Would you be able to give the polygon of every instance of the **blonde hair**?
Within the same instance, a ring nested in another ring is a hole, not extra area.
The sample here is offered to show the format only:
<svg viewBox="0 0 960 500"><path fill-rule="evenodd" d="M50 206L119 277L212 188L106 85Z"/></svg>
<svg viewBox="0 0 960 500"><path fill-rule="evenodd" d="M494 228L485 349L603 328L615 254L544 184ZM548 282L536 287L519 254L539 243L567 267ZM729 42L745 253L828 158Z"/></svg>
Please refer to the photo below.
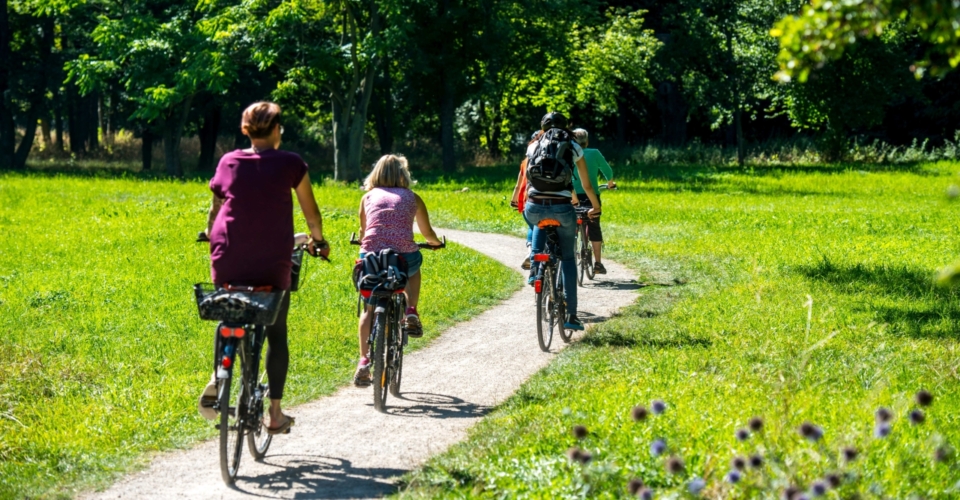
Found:
<svg viewBox="0 0 960 500"><path fill-rule="evenodd" d="M263 101L252 104L245 109L242 116L241 129L243 133L247 135L252 139L259 139L268 137L272 134L273 130L280 122L281 109L276 103Z"/></svg>
<svg viewBox="0 0 960 500"><path fill-rule="evenodd" d="M578 128L572 131L576 140L579 144L584 145L588 142L589 138L588 131L582 128Z"/></svg>
<svg viewBox="0 0 960 500"><path fill-rule="evenodd" d="M401 155L388 154L381 157L375 165L372 171L367 177L364 182L364 186L365 190L370 190L377 187L386 188L393 187L408 188L412 185L411 175L409 171L407 159Z"/></svg>

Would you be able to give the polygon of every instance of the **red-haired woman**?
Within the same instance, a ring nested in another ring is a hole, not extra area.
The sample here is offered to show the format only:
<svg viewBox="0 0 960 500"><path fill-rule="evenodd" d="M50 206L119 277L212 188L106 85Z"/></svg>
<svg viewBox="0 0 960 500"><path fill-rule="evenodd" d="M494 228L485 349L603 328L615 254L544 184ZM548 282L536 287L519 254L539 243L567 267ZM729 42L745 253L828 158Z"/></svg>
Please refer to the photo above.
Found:
<svg viewBox="0 0 960 500"><path fill-rule="evenodd" d="M252 141L249 149L231 151L223 156L209 185L213 195L213 203L208 217L207 232L210 242L212 279L219 286L227 283L238 286L272 286L276 289L289 289L291 276L291 250L294 245L293 207L291 189L295 192L310 230L310 253L328 256L329 248L323 236L321 214L313 194L305 162L295 153L278 150L283 132L280 106L270 102L259 102L251 105L243 112L241 130ZM265 329L269 346L266 355L270 402L268 432L274 434L286 432L294 423L294 419L282 413L280 405L288 369L287 324L289 297L288 293L282 304L276 324ZM216 397L216 381L212 380L202 394L199 409L204 417L211 419L217 416L204 400Z"/></svg>

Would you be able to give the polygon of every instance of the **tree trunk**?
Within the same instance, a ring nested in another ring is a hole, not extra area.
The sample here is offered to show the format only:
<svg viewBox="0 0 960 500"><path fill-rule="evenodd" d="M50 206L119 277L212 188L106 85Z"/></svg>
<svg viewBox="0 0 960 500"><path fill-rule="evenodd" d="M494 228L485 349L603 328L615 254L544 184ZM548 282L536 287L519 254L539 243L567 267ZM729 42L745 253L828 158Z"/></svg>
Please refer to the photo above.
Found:
<svg viewBox="0 0 960 500"><path fill-rule="evenodd" d="M88 124L87 131L88 151L95 151L99 149L99 137L100 131L98 105L98 94L90 94L85 97L86 124Z"/></svg>
<svg viewBox="0 0 960 500"><path fill-rule="evenodd" d="M488 139L488 150L492 159L498 159L502 158L501 143L503 116L501 110L501 102L502 96L497 95L492 105L492 114L490 127L490 131Z"/></svg>
<svg viewBox="0 0 960 500"><path fill-rule="evenodd" d="M349 137L347 122L344 117L348 112L335 96L332 100L333 104L333 126L334 150L334 180L356 180L354 179L349 179L348 167L349 161L348 162L349 155L348 151Z"/></svg>
<svg viewBox="0 0 960 500"><path fill-rule="evenodd" d="M456 169L455 156L454 130L455 108L455 97L452 79L446 69L442 69L442 93L440 107L441 136L440 136L442 151L442 170L446 172L451 172Z"/></svg>
<svg viewBox="0 0 960 500"><path fill-rule="evenodd" d="M46 116L40 117L41 135L41 140L44 146L44 149L49 149L52 147L50 135L51 130L50 119Z"/></svg>
<svg viewBox="0 0 960 500"><path fill-rule="evenodd" d="M391 153L393 149L394 138L393 131L393 122L394 109L392 91L392 79L389 69L389 62L383 64L383 76L377 79L374 89L374 95L372 103L373 107L371 111L373 115L381 154L384 155Z"/></svg>
<svg viewBox="0 0 960 500"><path fill-rule="evenodd" d="M659 84L657 90L657 104L661 114L662 128L662 139L665 144L675 146L683 145L686 140L686 122L688 107L676 82L664 81Z"/></svg>
<svg viewBox="0 0 960 500"><path fill-rule="evenodd" d="M180 155L180 145L183 131L191 108L192 100L192 96L188 96L181 104L179 108L174 110L164 123L164 158L167 175L173 177L182 177L183 173Z"/></svg>
<svg viewBox="0 0 960 500"><path fill-rule="evenodd" d="M66 83L65 86L66 91L65 96L67 112L67 129L69 137L70 152L76 154L82 154L84 150L83 145L84 140L82 131L83 127L81 120L79 120L78 98L76 88L73 83Z"/></svg>
<svg viewBox="0 0 960 500"><path fill-rule="evenodd" d="M206 114L203 119L203 124L199 132L200 146L201 150L197 170L212 170L214 166L215 155L221 117L221 107L218 105L209 106Z"/></svg>
<svg viewBox="0 0 960 500"><path fill-rule="evenodd" d="M153 146L154 142L154 135L149 125L149 124L143 127L141 143L141 151L142 171L150 171L152 167Z"/></svg>
<svg viewBox="0 0 960 500"><path fill-rule="evenodd" d="M10 66L12 57L10 44L12 39L9 23L8 12L8 0L0 0L0 168L13 168L15 153L15 125L12 107L10 103L10 80L12 70Z"/></svg>
<svg viewBox="0 0 960 500"><path fill-rule="evenodd" d="M743 134L742 119L742 111L738 103L734 118L736 131L737 153L738 165L743 167L745 160L745 146Z"/></svg>
<svg viewBox="0 0 960 500"><path fill-rule="evenodd" d="M26 162L31 151L36 134L39 111L37 105L32 105L30 109L27 113L26 127L24 135L15 153L13 168L18 170L26 168Z"/></svg>
<svg viewBox="0 0 960 500"><path fill-rule="evenodd" d="M62 94L55 97L54 115L55 123L55 138L57 151L62 152L64 151L64 124L63 103Z"/></svg>

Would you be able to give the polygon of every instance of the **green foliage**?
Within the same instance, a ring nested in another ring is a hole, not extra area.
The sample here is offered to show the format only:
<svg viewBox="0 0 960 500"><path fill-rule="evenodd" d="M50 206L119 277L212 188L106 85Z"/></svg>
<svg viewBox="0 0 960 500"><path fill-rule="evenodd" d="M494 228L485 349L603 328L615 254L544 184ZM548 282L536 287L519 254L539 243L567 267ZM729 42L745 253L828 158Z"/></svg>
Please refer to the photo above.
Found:
<svg viewBox="0 0 960 500"><path fill-rule="evenodd" d="M815 480L833 472L852 474L828 498L956 498L959 466L954 452L960 445L958 370L960 295L956 290L936 288L932 280L958 241L953 205L942 193L956 181L957 162L945 162L905 171L868 172L843 166L720 171L686 168L620 170L618 176L644 179L622 182L620 191L604 194L606 256L632 266L643 284L638 303L587 333L583 341L564 352L472 431L469 438L409 476L402 498L626 498L628 480L639 477L660 498L688 498L687 482L698 475L708 482L703 498L778 498L791 483L808 492ZM517 233L523 224L514 213L490 222L489 211L470 210L465 203L455 214L464 224ZM736 486L723 481L735 456L764 455L762 470L747 469ZM912 426L906 414L916 407L912 395L924 387L936 396L923 424ZM632 407L666 400L667 413L637 423L631 419ZM895 414L889 437L874 437L874 411L883 405ZM763 430L740 442L734 434L756 415L764 418ZM819 442L806 441L797 430L807 420L824 429ZM575 446L590 452L592 460L584 466L567 459L566 450ZM685 471L670 475L664 464L671 453L683 459ZM856 446L860 458L847 465L839 456L842 446ZM649 446L657 437L666 439L668 454L652 457ZM570 433L573 425L584 425L590 433L580 441ZM488 185L468 182L475 197ZM491 189L485 199L498 204L500 194Z"/></svg>
<svg viewBox="0 0 960 500"><path fill-rule="evenodd" d="M4 175L0 181L0 225L5 235L0 249L0 499L69 496L86 487L101 485L129 469L142 466L150 451L185 447L212 435L214 428L196 414L196 398L209 376L213 323L199 321L190 284L210 279L207 247L192 242L195 232L205 224L210 195L204 182L166 182L127 177L114 179L40 175ZM356 250L347 244L348 234L356 229L356 207L361 193L354 188L331 185L314 188L325 215L325 233L333 246L332 265L308 258L299 291L294 294L289 318L291 361L286 407L327 394L350 381L356 360L356 295L349 278ZM423 299L420 307L427 333L425 340L413 340L411 346L418 349L445 328L503 299L520 285L516 273L452 242L447 251L425 254Z"/></svg>
<svg viewBox="0 0 960 500"><path fill-rule="evenodd" d="M812 0L798 14L785 17L771 30L771 34L780 39L781 49L779 59L781 66L780 79L796 78L805 82L812 70L821 66L827 61L839 58L850 47L854 46L858 40L882 36L889 29L904 29L915 33L929 45L925 55L913 69L919 77L928 69L938 74L957 67L960 62L960 4L952 0L911 1L907 0L868 0L846 1Z"/></svg>

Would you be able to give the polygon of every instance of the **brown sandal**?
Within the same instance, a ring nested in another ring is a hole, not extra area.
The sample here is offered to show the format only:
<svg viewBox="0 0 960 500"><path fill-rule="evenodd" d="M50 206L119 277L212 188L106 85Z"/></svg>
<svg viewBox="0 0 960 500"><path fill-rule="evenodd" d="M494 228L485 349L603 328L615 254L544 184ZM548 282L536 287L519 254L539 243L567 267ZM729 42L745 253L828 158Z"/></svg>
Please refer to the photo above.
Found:
<svg viewBox="0 0 960 500"><path fill-rule="evenodd" d="M277 427L273 428L265 426L266 430L269 435L288 434L295 423L295 418L282 414L286 419L284 423Z"/></svg>

